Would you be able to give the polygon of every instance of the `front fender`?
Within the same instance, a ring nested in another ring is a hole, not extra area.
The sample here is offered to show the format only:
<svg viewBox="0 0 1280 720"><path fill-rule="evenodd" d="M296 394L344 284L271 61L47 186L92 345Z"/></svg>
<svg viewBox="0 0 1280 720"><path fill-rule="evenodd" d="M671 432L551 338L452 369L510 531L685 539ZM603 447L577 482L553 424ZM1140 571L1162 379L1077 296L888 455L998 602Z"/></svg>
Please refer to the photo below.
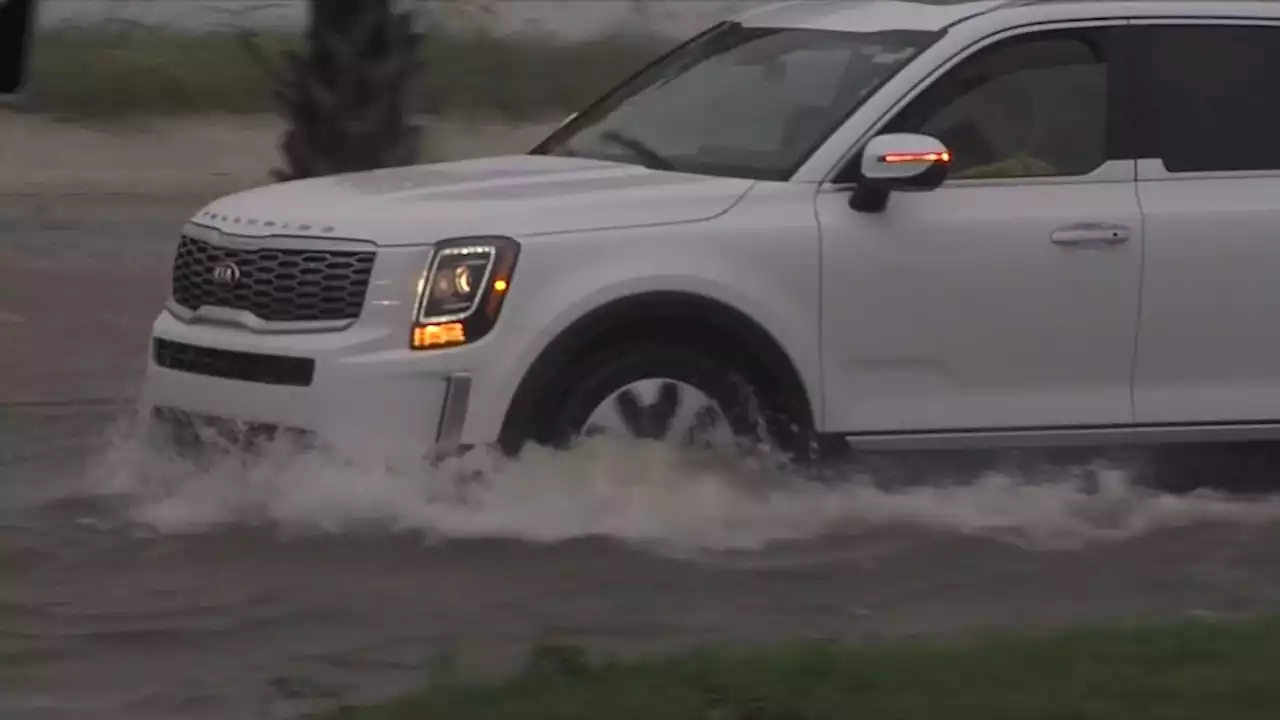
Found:
<svg viewBox="0 0 1280 720"><path fill-rule="evenodd" d="M486 352L484 377L477 384L464 435L469 443L486 444L496 440L519 385L536 360L559 335L593 310L636 295L655 292L687 293L716 301L747 316L769 334L788 357L812 403L816 419L821 417L821 380L819 355L818 258L816 240L811 254L793 245L777 260L767 258L776 242L753 244L751 238L693 238L665 227L666 237L659 236L657 229L634 229L607 233L610 238L559 238L554 243L539 239L523 251L490 352Z"/></svg>

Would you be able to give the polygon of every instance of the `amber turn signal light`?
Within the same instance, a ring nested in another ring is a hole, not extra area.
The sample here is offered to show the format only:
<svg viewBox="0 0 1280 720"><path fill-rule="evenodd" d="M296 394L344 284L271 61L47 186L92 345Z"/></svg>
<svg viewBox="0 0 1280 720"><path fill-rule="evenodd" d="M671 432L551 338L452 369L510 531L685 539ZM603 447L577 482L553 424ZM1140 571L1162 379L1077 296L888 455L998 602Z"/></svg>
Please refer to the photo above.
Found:
<svg viewBox="0 0 1280 720"><path fill-rule="evenodd" d="M418 349L435 348L465 344L467 340L464 325L460 322L447 323L418 326L413 328L412 337L412 349Z"/></svg>
<svg viewBox="0 0 1280 720"><path fill-rule="evenodd" d="M928 152L926 153L901 153L887 154L881 157L881 161L887 164L918 163L932 163L939 162L945 164L951 163L951 153L947 152Z"/></svg>

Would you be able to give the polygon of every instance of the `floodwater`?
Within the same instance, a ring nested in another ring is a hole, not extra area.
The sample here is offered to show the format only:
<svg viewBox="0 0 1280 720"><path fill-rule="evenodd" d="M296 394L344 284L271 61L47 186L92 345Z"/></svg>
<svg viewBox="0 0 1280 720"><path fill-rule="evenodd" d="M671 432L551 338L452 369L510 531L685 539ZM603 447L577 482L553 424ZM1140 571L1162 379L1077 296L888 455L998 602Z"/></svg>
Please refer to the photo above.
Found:
<svg viewBox="0 0 1280 720"><path fill-rule="evenodd" d="M651 651L710 641L766 642L792 638L858 639L1015 626L1051 627L1095 620L1246 613L1272 607L1280 588L1280 497L1227 491L1176 493L1138 487L1126 465L1085 457L1048 465L1029 455L965 464L951 458L884 460L828 484L775 473L741 458L690 458L659 447L595 445L565 454L539 454L512 464L477 459L460 467L393 470L286 452L199 469L145 451L129 421L150 322L163 297L175 229L200 201L70 197L0 206L0 502L0 716L10 720L148 720L288 717L335 701L385 697L423 681L433 656L448 651L476 672L501 670L538 641L573 642L616 652ZM1227 473L1201 484L1231 485Z"/></svg>

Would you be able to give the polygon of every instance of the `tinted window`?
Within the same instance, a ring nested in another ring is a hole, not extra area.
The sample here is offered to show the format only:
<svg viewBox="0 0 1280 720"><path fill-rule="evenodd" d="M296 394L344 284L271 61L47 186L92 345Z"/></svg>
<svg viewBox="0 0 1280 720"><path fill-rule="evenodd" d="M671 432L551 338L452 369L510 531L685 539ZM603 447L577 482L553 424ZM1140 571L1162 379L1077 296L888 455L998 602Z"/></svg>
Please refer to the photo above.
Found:
<svg viewBox="0 0 1280 720"><path fill-rule="evenodd" d="M1143 32L1146 42L1143 59L1146 117L1154 144L1145 154L1162 158L1168 170L1175 172L1280 169L1280 94L1275 93L1274 78L1280 70L1280 28L1253 26L1166 26L1148 28Z"/></svg>
<svg viewBox="0 0 1280 720"><path fill-rule="evenodd" d="M883 131L925 133L941 140L953 153L952 177L957 179L1084 175L1100 167L1108 157L1108 101L1111 66L1104 34L1085 31L1062 31L1021 36L987 47L962 61L913 100Z"/></svg>
<svg viewBox="0 0 1280 720"><path fill-rule="evenodd" d="M646 165L657 169L771 180L785 180L860 105L890 77L939 37L938 33L915 31L840 32L808 29L749 27L730 23L690 43L620 87L553 134L533 152L585 157Z"/></svg>

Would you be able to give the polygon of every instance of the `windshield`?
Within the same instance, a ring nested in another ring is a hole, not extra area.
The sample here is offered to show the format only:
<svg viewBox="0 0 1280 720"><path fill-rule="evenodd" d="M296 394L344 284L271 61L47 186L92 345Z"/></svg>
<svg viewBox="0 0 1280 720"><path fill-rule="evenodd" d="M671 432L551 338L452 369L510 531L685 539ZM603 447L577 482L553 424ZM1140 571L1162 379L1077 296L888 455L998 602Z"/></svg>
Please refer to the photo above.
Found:
<svg viewBox="0 0 1280 720"><path fill-rule="evenodd" d="M643 165L655 169L766 180L786 180L866 98L942 34L937 32L911 31L847 32L788 28L745 27L737 23L724 23L684 44L602 98L552 134L532 153L590 158Z"/></svg>

